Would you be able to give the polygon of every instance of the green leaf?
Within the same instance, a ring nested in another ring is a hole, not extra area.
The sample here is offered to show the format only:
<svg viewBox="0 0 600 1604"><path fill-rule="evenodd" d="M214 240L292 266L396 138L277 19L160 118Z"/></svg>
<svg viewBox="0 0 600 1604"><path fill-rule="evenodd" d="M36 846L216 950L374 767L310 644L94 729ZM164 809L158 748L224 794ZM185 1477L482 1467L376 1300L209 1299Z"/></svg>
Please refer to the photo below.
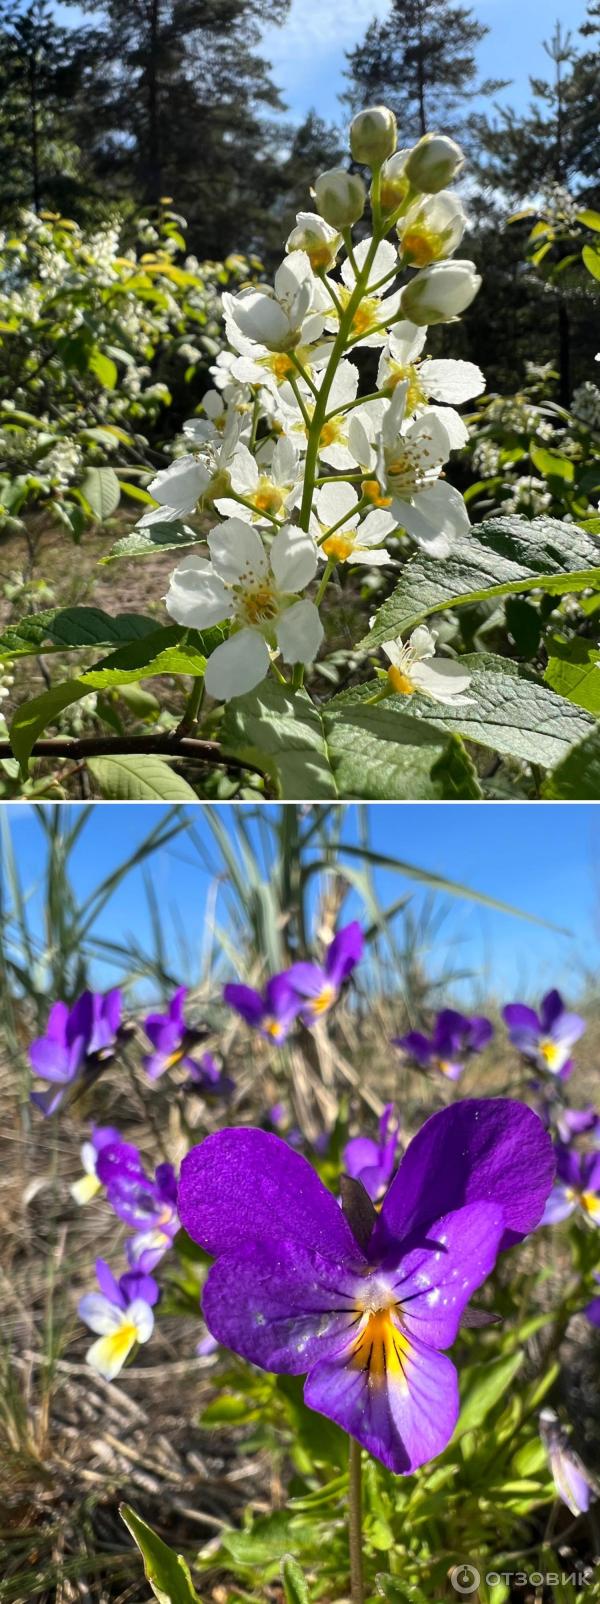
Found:
<svg viewBox="0 0 600 1604"><path fill-rule="evenodd" d="M529 453L532 462L540 474L545 477L559 479L567 483L574 483L575 473L573 461L554 450L531 443Z"/></svg>
<svg viewBox="0 0 600 1604"><path fill-rule="evenodd" d="M126 613L112 617L99 609L88 607L73 607L65 609L53 609L27 616L17 624L8 628L0 637L0 656L4 658L38 654L40 650L44 652L114 646L121 642L134 641L156 631L156 621L142 615Z"/></svg>
<svg viewBox="0 0 600 1604"><path fill-rule="evenodd" d="M88 469L80 489L95 518L100 522L108 518L115 510L119 503L120 497L120 486L118 478L113 469L109 467L97 468L93 467Z"/></svg>
<svg viewBox="0 0 600 1604"><path fill-rule="evenodd" d="M281 798L320 800L338 796L377 800L475 798L481 795L472 765L460 742L441 735L430 725L407 718L403 702L396 697L385 703L363 706L364 694L377 687L362 687L317 709L304 692L296 694L277 684L266 682L254 692L227 705L221 736L224 749L271 776Z"/></svg>
<svg viewBox="0 0 600 1604"><path fill-rule="evenodd" d="M547 639L546 646L549 658L544 681L557 693L595 716L600 718L600 652L589 641L578 638L570 639L556 635Z"/></svg>
<svg viewBox="0 0 600 1604"><path fill-rule="evenodd" d="M589 245L585 245L582 250L582 259L588 271L594 279L600 280L600 251L596 248Z"/></svg>
<svg viewBox="0 0 600 1604"><path fill-rule="evenodd" d="M9 732L13 752L19 762L22 774L27 778L29 756L36 741L50 723L56 720L60 712L89 693L90 688L77 679L73 681L56 685L40 695L21 705L16 711L11 722Z"/></svg>
<svg viewBox="0 0 600 1604"><path fill-rule="evenodd" d="M573 744L584 738L593 726L592 718L543 684L528 668L491 654L467 654L459 660L472 677L467 692L472 703L461 706L435 704L425 697L415 695L409 698L391 697L383 706L404 706L407 719L425 719L437 728L458 733L465 739L504 755L551 768L563 758Z"/></svg>
<svg viewBox="0 0 600 1604"><path fill-rule="evenodd" d="M285 1555L282 1561L281 1572L285 1596L286 1604L309 1604L309 1595L308 1586L303 1571L293 1555Z"/></svg>
<svg viewBox="0 0 600 1604"><path fill-rule="evenodd" d="M541 792L545 800L600 800L600 729L596 728L569 752L546 779Z"/></svg>
<svg viewBox="0 0 600 1604"><path fill-rule="evenodd" d="M142 1555L145 1575L159 1604L199 1604L198 1595L194 1588L189 1568L184 1558L169 1548L147 1523L142 1520L127 1504L120 1504L120 1515Z"/></svg>
<svg viewBox="0 0 600 1604"><path fill-rule="evenodd" d="M88 766L102 793L108 800L144 802L149 801L197 802L197 795L190 785L178 774L174 772L165 758L151 754L97 757L88 759Z"/></svg>
<svg viewBox="0 0 600 1604"><path fill-rule="evenodd" d="M600 588L600 550L594 536L573 524L545 518L529 520L514 516L505 516L477 525L470 534L454 541L451 555L443 561L419 551L405 566L399 583L392 595L377 612L373 627L359 644L368 650L413 628L420 622L438 611L535 589L557 594Z"/></svg>
<svg viewBox="0 0 600 1604"><path fill-rule="evenodd" d="M96 347L92 352L88 364L89 370L94 373L103 387L110 390L114 389L118 379L118 369L114 360Z"/></svg>
<svg viewBox="0 0 600 1604"><path fill-rule="evenodd" d="M206 665L206 656L223 638L223 631L213 630L203 637L177 625L167 626L155 630L141 640L128 643L79 676L92 689L104 689L164 674L203 677ZM206 641L207 651L201 650Z"/></svg>
<svg viewBox="0 0 600 1604"><path fill-rule="evenodd" d="M525 1357L524 1352L519 1351L508 1357L502 1357L484 1364L468 1367L463 1371L461 1387L462 1405L453 1440L482 1425L493 1408L504 1396L522 1365Z"/></svg>
<svg viewBox="0 0 600 1604"><path fill-rule="evenodd" d="M135 529L125 536L121 537L111 548L109 553L99 561L103 564L107 564L119 558L140 557L155 554L157 550L168 550L188 547L202 541L205 536L187 525L174 520L170 522L158 523L151 525L144 529Z"/></svg>
<svg viewBox="0 0 600 1604"><path fill-rule="evenodd" d="M586 208L577 213L577 220L596 232L600 232L600 213L592 209Z"/></svg>

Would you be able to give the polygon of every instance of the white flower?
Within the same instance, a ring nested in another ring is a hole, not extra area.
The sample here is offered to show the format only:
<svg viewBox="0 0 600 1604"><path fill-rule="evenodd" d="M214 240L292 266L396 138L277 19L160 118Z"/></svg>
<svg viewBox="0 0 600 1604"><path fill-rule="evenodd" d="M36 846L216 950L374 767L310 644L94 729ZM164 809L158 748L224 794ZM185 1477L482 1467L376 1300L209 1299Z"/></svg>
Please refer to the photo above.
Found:
<svg viewBox="0 0 600 1604"><path fill-rule="evenodd" d="M231 489L253 505L247 509L227 497L216 499L216 509L225 517L238 517L249 523L270 524L272 516L276 518L294 506L301 481L298 447L284 435L276 443L268 466L262 467L246 446L239 443L230 466Z"/></svg>
<svg viewBox="0 0 600 1604"><path fill-rule="evenodd" d="M405 166L407 175L415 189L430 193L436 193L444 189L449 182L457 175L464 163L464 156L460 146L449 137L432 132L424 135L407 155Z"/></svg>
<svg viewBox="0 0 600 1604"><path fill-rule="evenodd" d="M106 1380L112 1380L118 1375L136 1342L143 1343L150 1338L154 1325L153 1311L149 1304L141 1299L135 1299L123 1310L101 1293L91 1293L83 1297L79 1306L80 1316L93 1332L100 1333L99 1340L92 1344L86 1355L86 1362Z"/></svg>
<svg viewBox="0 0 600 1604"><path fill-rule="evenodd" d="M296 226L291 232L286 243L286 252L300 250L304 251L308 257L313 270L328 269L335 263L342 241L341 235L334 229L317 213L299 212L296 218Z"/></svg>
<svg viewBox="0 0 600 1604"><path fill-rule="evenodd" d="M203 630L230 618L235 626L230 636L209 657L205 677L206 691L215 698L226 700L253 689L269 671L270 649L277 647L286 663L311 663L316 656L324 634L317 608L311 600L290 600L313 579L317 565L317 549L311 536L289 525L278 532L267 553L258 532L236 517L213 529L208 537L211 561L192 555L186 558L172 575L166 601L167 610L178 623Z"/></svg>
<svg viewBox="0 0 600 1604"><path fill-rule="evenodd" d="M389 553L380 543L397 526L394 517L384 509L373 510L359 524L359 498L352 486L341 480L324 486L317 493L311 527L317 536L325 534L333 525L339 525L332 534L323 540L319 546L319 553L324 559L379 566L386 564L392 560Z"/></svg>
<svg viewBox="0 0 600 1604"><path fill-rule="evenodd" d="M329 414L336 414L328 417L321 431L319 445L319 457L327 464L338 470L353 470L356 465L356 460L348 445L349 430L353 412L347 413L337 410L356 400L359 381L358 369L347 360L342 360L338 365L329 394L328 407ZM305 442L307 433L305 423L292 397L289 404L282 402L281 417L285 430L293 439ZM315 395L300 383L300 387L308 417L312 418L315 406ZM315 375L315 383L318 389L323 375Z"/></svg>
<svg viewBox="0 0 600 1604"><path fill-rule="evenodd" d="M444 659L433 662L437 637L425 626L419 626L412 633L407 643L403 644L401 639L382 643L382 650L388 658L391 665L387 672L389 686L396 694L409 695L419 692L444 705L471 705L472 699L463 694L470 683L471 676L464 671L459 663L449 659Z"/></svg>
<svg viewBox="0 0 600 1604"><path fill-rule="evenodd" d="M333 168L319 175L315 182L314 194L319 212L332 227L340 230L351 226L359 220L363 213L366 200L366 188L359 175L349 173L343 168Z"/></svg>
<svg viewBox="0 0 600 1604"><path fill-rule="evenodd" d="M386 332L378 326L383 324L387 327L397 319L400 309L401 289L387 295L385 291L388 286L379 282L398 270L398 258L396 248L388 241L382 241L377 248L371 268L365 292L354 315L348 339L358 346L377 346L385 344ZM346 258L341 269L342 284L334 284L337 298L345 311L355 287L355 274L350 260ZM354 256L357 267L361 272L373 242L368 237L356 246ZM337 328L339 320L336 310L329 308L324 326L333 329Z"/></svg>
<svg viewBox="0 0 600 1604"><path fill-rule="evenodd" d="M481 394L485 388L485 378L475 363L452 359L438 359L419 361L427 336L427 330L408 321L400 321L392 331L380 358L376 386L391 393L399 383L407 382L406 415L410 416L433 401L447 403L454 406Z"/></svg>
<svg viewBox="0 0 600 1604"><path fill-rule="evenodd" d="M481 281L474 264L468 260L448 260L433 263L419 272L404 287L401 294L401 309L407 318L420 325L452 321L467 309L477 294Z"/></svg>
<svg viewBox="0 0 600 1604"><path fill-rule="evenodd" d="M178 458L155 476L148 486L149 492L159 505L143 515L136 527L144 528L156 523L173 521L195 510L200 502L209 503L229 488L229 469L239 439L240 423L236 417L232 417L218 449L213 443L207 442L197 456L188 454ZM196 424L202 421L194 419L184 426L184 432L195 434Z"/></svg>
<svg viewBox="0 0 600 1604"><path fill-rule="evenodd" d="M295 251L283 261L275 276L274 286L248 287L235 297L226 293L223 297L223 307L227 332L230 343L242 353L247 352L248 342L255 342L271 351L284 353L292 350L300 343L303 323L312 306L315 295L315 283L308 255L302 251Z"/></svg>
<svg viewBox="0 0 600 1604"><path fill-rule="evenodd" d="M467 224L467 217L459 197L451 191L441 191L440 193L422 198L414 202L397 224L397 232L400 240L403 259L408 265L422 268L437 260L451 256L462 240Z"/></svg>
<svg viewBox="0 0 600 1604"><path fill-rule="evenodd" d="M397 128L394 113L384 105L375 105L367 108L354 117L350 126L350 148L354 160L360 164L371 167L378 166L395 151L397 140Z"/></svg>
<svg viewBox="0 0 600 1604"><path fill-rule="evenodd" d="M84 1174L75 1182L69 1188L71 1196L80 1205L87 1203L101 1190L102 1184L97 1175L97 1169L98 1151L92 1141L86 1141L81 1145L80 1154Z"/></svg>
<svg viewBox="0 0 600 1604"><path fill-rule="evenodd" d="M442 420L442 409L427 408L405 428L403 423L407 384L397 386L383 419L377 454L377 477L383 492L391 497L391 511L398 525L402 525L415 541L435 556L446 556L450 553L452 537L468 532L470 526L464 500L455 488L439 478L443 466L452 448L451 434Z"/></svg>

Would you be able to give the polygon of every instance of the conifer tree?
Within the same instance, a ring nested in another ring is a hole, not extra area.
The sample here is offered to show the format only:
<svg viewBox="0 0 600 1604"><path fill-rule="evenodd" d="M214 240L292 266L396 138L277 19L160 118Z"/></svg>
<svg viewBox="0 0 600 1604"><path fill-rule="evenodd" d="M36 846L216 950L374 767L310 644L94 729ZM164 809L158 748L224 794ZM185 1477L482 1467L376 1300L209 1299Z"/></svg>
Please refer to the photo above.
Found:
<svg viewBox="0 0 600 1604"><path fill-rule="evenodd" d="M0 0L0 141L2 152L0 168L0 207L5 218L22 206L68 211L81 188L79 154L74 145L71 109L81 71L83 37L57 26L46 0L33 0L28 6L15 5L13 0Z"/></svg>
<svg viewBox="0 0 600 1604"><path fill-rule="evenodd" d="M350 88L344 97L353 114L369 104L383 103L392 107L396 114L401 144L407 144L433 128L456 135L464 120L466 103L476 94L490 93L501 85L495 82L478 83L476 47L490 30L476 19L471 9L447 0L391 0L389 15L383 20L374 20L361 43L348 53Z"/></svg>

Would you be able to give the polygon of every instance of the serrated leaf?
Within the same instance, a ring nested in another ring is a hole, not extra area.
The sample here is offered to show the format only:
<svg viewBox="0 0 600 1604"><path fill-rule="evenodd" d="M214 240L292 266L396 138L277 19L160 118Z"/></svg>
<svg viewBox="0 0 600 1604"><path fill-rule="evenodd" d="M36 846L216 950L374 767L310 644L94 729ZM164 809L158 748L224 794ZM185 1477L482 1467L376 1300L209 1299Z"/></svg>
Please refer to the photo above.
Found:
<svg viewBox="0 0 600 1604"><path fill-rule="evenodd" d="M111 467L88 468L80 489L95 518L100 522L108 518L117 508L120 498L120 486L118 477Z"/></svg>
<svg viewBox="0 0 600 1604"><path fill-rule="evenodd" d="M600 718L600 651L587 640L576 638L568 640L559 636L552 636L545 642L549 659L545 674L545 682L557 693L595 716Z"/></svg>
<svg viewBox="0 0 600 1604"><path fill-rule="evenodd" d="M190 785L172 769L165 758L151 754L97 757L88 759L88 766L104 796L109 800L139 802L154 801L197 802L197 795Z"/></svg>
<svg viewBox="0 0 600 1604"><path fill-rule="evenodd" d="M600 799L600 729L596 726L590 734L572 749L546 778L541 792L545 800L592 800L596 801Z"/></svg>
<svg viewBox="0 0 600 1604"><path fill-rule="evenodd" d="M228 704L222 730L223 749L271 775L281 797L287 800L320 800L337 796L378 800L473 798L481 795L471 762L459 741L451 741L425 722L408 719L402 708L386 703L363 705L366 686L317 710L304 692L295 695L284 687L266 681L256 692Z"/></svg>
<svg viewBox="0 0 600 1604"><path fill-rule="evenodd" d="M553 692L527 668L492 654L468 654L460 659L461 665L472 677L466 694L472 699L471 704L459 706L437 704L422 696L405 698L391 697L385 705L404 703L407 718L424 719L437 728L459 733L464 739L499 753L550 768L560 761L574 743L582 739L593 727L593 721L586 713Z"/></svg>
<svg viewBox="0 0 600 1604"><path fill-rule="evenodd" d="M135 529L125 536L121 537L111 548L108 554L100 560L102 564L107 564L119 558L142 557L161 551L184 548L201 542L204 536L187 525L176 521L168 522L152 524L144 529Z"/></svg>
<svg viewBox="0 0 600 1604"><path fill-rule="evenodd" d="M143 615L126 613L112 617L100 609L83 606L64 609L52 609L25 617L18 624L11 626L0 635L0 654L3 658L35 655L43 648L43 652L113 646L121 642L138 640L156 630L156 621Z"/></svg>
<svg viewBox="0 0 600 1604"><path fill-rule="evenodd" d="M193 1585L189 1568L184 1558L170 1549L145 1521L140 1518L129 1506L122 1504L119 1511L122 1519L135 1542L142 1556L145 1575L159 1604L199 1604L198 1596Z"/></svg>
<svg viewBox="0 0 600 1604"><path fill-rule="evenodd" d="M418 623L439 611L537 589L556 595L600 587L600 548L593 535L570 523L544 518L532 520L508 516L487 521L473 528L471 534L454 541L451 555L442 561L419 551L406 565L395 591L377 612L373 627L359 644L367 650L410 630Z"/></svg>

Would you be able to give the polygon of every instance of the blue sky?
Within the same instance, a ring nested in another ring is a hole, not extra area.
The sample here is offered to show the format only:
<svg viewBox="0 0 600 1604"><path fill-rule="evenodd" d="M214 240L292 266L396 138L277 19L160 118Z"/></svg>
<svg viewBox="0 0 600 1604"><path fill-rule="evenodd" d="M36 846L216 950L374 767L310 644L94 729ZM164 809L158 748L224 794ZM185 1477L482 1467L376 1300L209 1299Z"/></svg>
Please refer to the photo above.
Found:
<svg viewBox="0 0 600 1604"><path fill-rule="evenodd" d="M430 958L434 969L441 969L448 961L473 973L476 985L490 983L496 992L536 995L555 982L573 997L584 973L595 976L600 958L600 809L592 805L436 805L371 805L368 811L371 845L379 852L439 873L571 931L565 935L462 900L449 899L438 946ZM211 876L184 835L151 860L153 886L161 908L165 937L177 973L176 921L184 925L191 969L181 978L193 981L201 948ZM81 898L143 839L165 810L151 806L105 804L97 807L79 840L73 862L76 892ZM143 945L150 946L150 928L142 874L136 871L112 899L97 928L104 937L126 943L130 935ZM31 807L20 803L9 807L10 826L24 884L31 888L31 910L37 923L42 911L34 888L41 875L42 836ZM426 893L400 873L378 870L378 887L383 900L390 901L410 890L415 914L423 905ZM188 809L205 844L211 840L204 808ZM357 843L357 810L349 804L345 821L346 841ZM230 835L235 835L237 809L231 806L218 809ZM98 984L114 983L115 973L102 967L95 976ZM360 915L360 905L355 898L348 905L348 914ZM63 812L73 814L74 808L65 804Z"/></svg>
<svg viewBox="0 0 600 1604"><path fill-rule="evenodd" d="M346 120L337 98L344 85L345 52L361 40L372 18L384 18L388 11L388 0L353 0L347 5L341 0L293 0L285 27L267 27L263 33L265 55L272 62L273 76L289 108L288 115L299 122L312 106L328 120ZM585 0L557 0L548 7L547 0L478 0L473 9L476 17L491 30L479 49L480 77L511 80L511 86L498 98L520 109L529 102L529 74L545 76L548 65L541 42L552 34L557 19L576 36L576 29L586 15ZM58 18L67 26L77 25L78 11L59 2L53 7Z"/></svg>

